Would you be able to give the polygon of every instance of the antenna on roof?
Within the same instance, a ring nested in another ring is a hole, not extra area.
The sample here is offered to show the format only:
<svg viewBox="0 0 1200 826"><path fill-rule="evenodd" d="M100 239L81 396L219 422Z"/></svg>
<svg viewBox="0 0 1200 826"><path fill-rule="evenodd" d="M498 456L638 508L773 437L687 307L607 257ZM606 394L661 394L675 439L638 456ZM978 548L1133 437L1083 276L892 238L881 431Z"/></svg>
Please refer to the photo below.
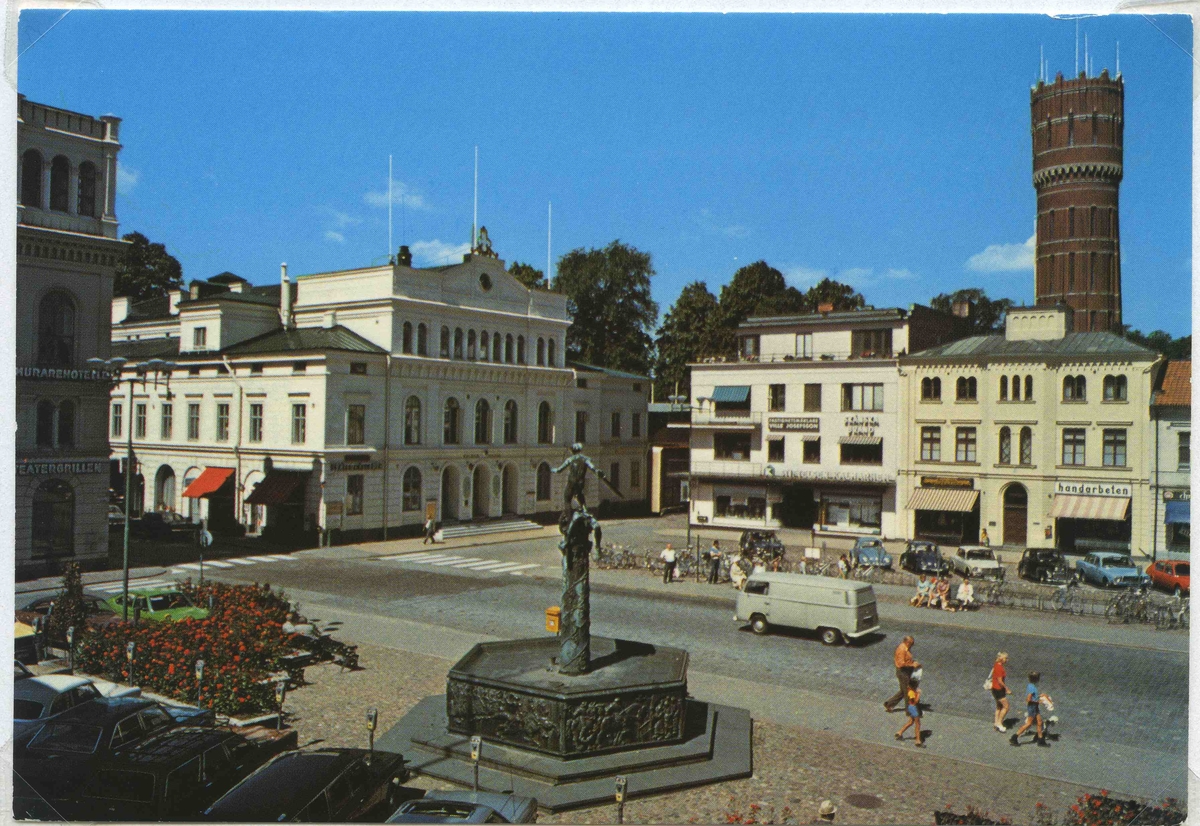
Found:
<svg viewBox="0 0 1200 826"><path fill-rule="evenodd" d="M474 182L474 196L473 219L471 242L471 249L473 250L476 244L478 223L477 218L478 194L478 147L476 144L475 149Z"/></svg>
<svg viewBox="0 0 1200 826"><path fill-rule="evenodd" d="M1091 75L1091 71L1087 32L1084 35L1084 52L1085 56L1084 65L1086 74Z"/></svg>
<svg viewBox="0 0 1200 826"><path fill-rule="evenodd" d="M1115 70L1117 75L1120 75L1120 60L1119 41L1116 41L1116 65Z"/></svg>
<svg viewBox="0 0 1200 826"><path fill-rule="evenodd" d="M1039 46L1039 80L1045 82L1045 71L1044 44Z"/></svg>
<svg viewBox="0 0 1200 826"><path fill-rule="evenodd" d="M548 219L547 242L547 260L546 277L548 283L551 277L551 248L552 226L552 202L548 202Z"/></svg>
<svg viewBox="0 0 1200 826"><path fill-rule="evenodd" d="M393 177L392 166L392 155L389 153L388 190L388 247L387 251L390 261L392 253L393 247L392 227L393 223L392 218L393 207L392 184Z"/></svg>
<svg viewBox="0 0 1200 826"><path fill-rule="evenodd" d="M1075 75L1077 78L1079 71L1079 23L1077 17L1076 21L1075 44Z"/></svg>

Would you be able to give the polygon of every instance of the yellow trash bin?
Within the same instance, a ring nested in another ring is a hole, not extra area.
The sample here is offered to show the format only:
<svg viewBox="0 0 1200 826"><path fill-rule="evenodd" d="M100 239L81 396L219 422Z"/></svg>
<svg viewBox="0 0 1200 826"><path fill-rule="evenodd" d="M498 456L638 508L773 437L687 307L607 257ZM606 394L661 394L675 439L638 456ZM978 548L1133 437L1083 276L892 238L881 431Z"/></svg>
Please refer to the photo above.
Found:
<svg viewBox="0 0 1200 826"><path fill-rule="evenodd" d="M560 621L561 611L558 606L551 606L546 609L545 616L545 623L546 631L557 634L560 628Z"/></svg>

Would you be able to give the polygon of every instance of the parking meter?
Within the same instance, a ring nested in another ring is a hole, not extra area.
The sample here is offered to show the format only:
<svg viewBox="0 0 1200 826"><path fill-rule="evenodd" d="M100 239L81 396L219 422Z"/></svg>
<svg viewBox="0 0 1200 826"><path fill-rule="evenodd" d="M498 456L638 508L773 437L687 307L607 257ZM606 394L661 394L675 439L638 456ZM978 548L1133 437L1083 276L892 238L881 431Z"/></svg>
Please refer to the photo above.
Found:
<svg viewBox="0 0 1200 826"><path fill-rule="evenodd" d="M205 662L203 659L198 659L195 664L195 671L197 682L197 705L200 704L202 689L202 684Z"/></svg>
<svg viewBox="0 0 1200 826"><path fill-rule="evenodd" d="M68 644L69 666L70 673L73 673L74 669L74 651L73 647L74 635L75 630L74 626L69 626L66 631L66 639Z"/></svg>
<svg viewBox="0 0 1200 826"><path fill-rule="evenodd" d="M277 723L277 730L281 730L283 714L283 705L285 700L287 689L287 679L278 679L275 685L275 696L278 710Z"/></svg>
<svg viewBox="0 0 1200 826"><path fill-rule="evenodd" d="M377 709L372 707L367 710L366 715L366 720L369 737L369 756L373 754L373 747L374 733L377 727L378 712Z"/></svg>
<svg viewBox="0 0 1200 826"><path fill-rule="evenodd" d="M473 764L473 791L478 792L479 764L482 741L480 736L476 735L470 738L471 759Z"/></svg>
<svg viewBox="0 0 1200 826"><path fill-rule="evenodd" d="M132 640L126 643L126 657L129 664L128 667L128 677L130 685L135 684L134 673L134 666L135 644Z"/></svg>
<svg viewBox="0 0 1200 826"><path fill-rule="evenodd" d="M622 775L616 776L615 797L617 805L617 817L616 821L619 825L623 823L623 811L627 787L627 777Z"/></svg>

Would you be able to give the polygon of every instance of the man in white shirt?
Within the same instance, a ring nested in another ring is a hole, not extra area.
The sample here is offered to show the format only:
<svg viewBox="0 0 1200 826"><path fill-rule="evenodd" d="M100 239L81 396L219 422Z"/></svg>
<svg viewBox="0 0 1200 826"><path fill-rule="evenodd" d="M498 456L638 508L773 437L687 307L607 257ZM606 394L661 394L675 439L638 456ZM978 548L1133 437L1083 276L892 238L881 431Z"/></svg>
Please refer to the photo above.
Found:
<svg viewBox="0 0 1200 826"><path fill-rule="evenodd" d="M663 580L664 584L668 584L672 581L677 561L677 555L671 543L667 543L666 547L660 554L660 558L664 563L664 571Z"/></svg>

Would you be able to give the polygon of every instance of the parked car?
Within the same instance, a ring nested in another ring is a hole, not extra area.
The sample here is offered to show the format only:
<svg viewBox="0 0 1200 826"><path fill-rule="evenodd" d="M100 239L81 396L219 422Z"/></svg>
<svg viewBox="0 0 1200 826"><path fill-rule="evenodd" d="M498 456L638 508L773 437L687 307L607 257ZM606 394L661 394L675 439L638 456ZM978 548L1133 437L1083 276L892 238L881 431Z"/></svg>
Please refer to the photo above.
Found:
<svg viewBox="0 0 1200 826"><path fill-rule="evenodd" d="M450 790L430 790L421 798L404 802L385 823L494 823L531 824L536 822L538 801L534 798L507 794Z"/></svg>
<svg viewBox="0 0 1200 826"><path fill-rule="evenodd" d="M125 514L121 507L115 504L108 505L108 523L110 528L123 527L125 519Z"/></svg>
<svg viewBox="0 0 1200 826"><path fill-rule="evenodd" d="M315 750L291 751L278 755L233 787L204 812L204 819L219 821L271 823L290 821L313 822L345 822L356 819L381 806L392 812L399 801L400 787L410 776L401 754L350 748L324 748Z"/></svg>
<svg viewBox="0 0 1200 826"><path fill-rule="evenodd" d="M825 645L833 645L844 639L853 640L878 631L879 627L876 599L872 586L867 583L788 573L760 572L750 576L737 598L734 620L748 623L755 634L766 634L773 624L817 631Z"/></svg>
<svg viewBox="0 0 1200 826"><path fill-rule="evenodd" d="M942 555L937 545L931 542L916 540L908 542L900 558L900 567L918 574L922 573L938 575L950 572L950 565Z"/></svg>
<svg viewBox="0 0 1200 826"><path fill-rule="evenodd" d="M893 566L893 558L886 551L881 540L873 537L858 537L855 542L850 552L850 562L859 566L889 568Z"/></svg>
<svg viewBox="0 0 1200 826"><path fill-rule="evenodd" d="M91 595L85 593L82 600L86 614L85 623L87 630L95 630L121 620L119 614L115 612L103 597ZM14 614L17 620L32 625L41 618L48 618L53 611L55 604L59 598L58 594L41 597L17 609ZM60 634L57 638L51 637L48 641L53 645L66 648L65 629L59 629Z"/></svg>
<svg viewBox="0 0 1200 826"><path fill-rule="evenodd" d="M1026 548L1018 564L1018 576L1031 581L1055 584L1066 584L1073 576L1062 552L1051 548Z"/></svg>
<svg viewBox="0 0 1200 826"><path fill-rule="evenodd" d="M1190 594L1190 562L1181 560L1160 560L1151 565L1147 570L1151 583L1155 586L1171 592L1176 596L1186 595Z"/></svg>
<svg viewBox="0 0 1200 826"><path fill-rule="evenodd" d="M140 618L155 621L195 619L205 619L208 615L208 610L194 605L188 596L176 587L167 585L155 588L139 590L130 592L129 610L131 615L135 609L140 608ZM107 605L117 614L122 613L123 599L122 594L117 594L107 600Z"/></svg>
<svg viewBox="0 0 1200 826"><path fill-rule="evenodd" d="M131 534L143 538L158 540L183 540L195 542L201 526L183 516L171 511L151 511L143 514L139 519L131 521Z"/></svg>
<svg viewBox="0 0 1200 826"><path fill-rule="evenodd" d="M951 567L954 572L964 576L1003 579L1005 570L990 548L985 546L966 545L959 547L950 559Z"/></svg>
<svg viewBox="0 0 1200 826"><path fill-rule="evenodd" d="M14 659L14 682L33 677L33 674L20 660Z"/></svg>
<svg viewBox="0 0 1200 826"><path fill-rule="evenodd" d="M739 541L739 548L744 555L762 557L766 559L772 559L782 557L785 552L784 546L774 531L762 530L744 530L741 535Z"/></svg>
<svg viewBox="0 0 1200 826"><path fill-rule="evenodd" d="M60 810L73 819L132 821L195 820L222 794L273 756L297 745L296 730L280 731L259 726L236 730L223 727L182 727L163 731L96 763L74 799L63 803Z"/></svg>
<svg viewBox="0 0 1200 826"><path fill-rule="evenodd" d="M32 625L19 621L14 621L14 655L17 660L26 665L36 665L39 660L38 643L37 633Z"/></svg>
<svg viewBox="0 0 1200 826"><path fill-rule="evenodd" d="M1130 556L1115 552L1091 552L1076 563L1076 570L1084 581L1102 587L1123 587L1148 585L1151 579L1143 574L1141 568L1134 564Z"/></svg>
<svg viewBox="0 0 1200 826"><path fill-rule="evenodd" d="M53 674L22 679L13 686L14 718L14 734L18 735L81 704L111 698L140 696L142 689L110 682L71 675Z"/></svg>

